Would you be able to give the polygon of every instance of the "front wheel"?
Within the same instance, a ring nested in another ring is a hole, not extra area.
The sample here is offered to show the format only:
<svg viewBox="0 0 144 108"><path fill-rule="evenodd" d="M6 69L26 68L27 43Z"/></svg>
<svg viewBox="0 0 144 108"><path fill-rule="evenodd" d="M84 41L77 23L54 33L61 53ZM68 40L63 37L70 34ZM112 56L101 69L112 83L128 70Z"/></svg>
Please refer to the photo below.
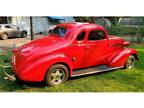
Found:
<svg viewBox="0 0 144 108"><path fill-rule="evenodd" d="M48 86L55 86L60 84L63 83L68 80L69 74L68 68L64 65L60 64L56 64L56 65L51 66L46 75L45 79Z"/></svg>
<svg viewBox="0 0 144 108"><path fill-rule="evenodd" d="M135 57L132 55L130 55L127 60L125 64L125 68L128 69L130 69L134 67L135 61Z"/></svg>

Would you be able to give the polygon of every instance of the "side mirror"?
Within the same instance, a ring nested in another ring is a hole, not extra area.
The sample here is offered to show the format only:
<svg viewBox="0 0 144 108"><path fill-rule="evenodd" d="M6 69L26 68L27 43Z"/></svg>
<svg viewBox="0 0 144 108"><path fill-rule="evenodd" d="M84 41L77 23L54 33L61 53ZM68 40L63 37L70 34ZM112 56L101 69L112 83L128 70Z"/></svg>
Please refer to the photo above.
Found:
<svg viewBox="0 0 144 108"><path fill-rule="evenodd" d="M123 46L129 46L130 44L130 43L125 41L125 42L122 43Z"/></svg>

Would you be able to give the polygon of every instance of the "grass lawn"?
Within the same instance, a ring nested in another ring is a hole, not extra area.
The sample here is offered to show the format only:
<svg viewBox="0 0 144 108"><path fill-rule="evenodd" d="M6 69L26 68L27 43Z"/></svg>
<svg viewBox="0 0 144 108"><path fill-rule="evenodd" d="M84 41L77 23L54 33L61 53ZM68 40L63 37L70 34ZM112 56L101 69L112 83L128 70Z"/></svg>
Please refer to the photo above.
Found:
<svg viewBox="0 0 144 108"><path fill-rule="evenodd" d="M13 82L4 79L4 73L3 75L1 67L0 69L0 91L3 92L11 92L9 91L18 92L144 92L144 44L139 44L141 45L131 45L130 47L134 48L138 51L139 55L139 59L140 59L136 64L135 68L131 69L121 69L113 71L102 73L96 74L80 77L73 78L68 81L65 83L55 87L48 87L42 83L36 83L20 84L15 83L17 82ZM12 55L9 53L7 53L7 55L0 54L0 67L5 64L4 63L3 60L8 56Z"/></svg>

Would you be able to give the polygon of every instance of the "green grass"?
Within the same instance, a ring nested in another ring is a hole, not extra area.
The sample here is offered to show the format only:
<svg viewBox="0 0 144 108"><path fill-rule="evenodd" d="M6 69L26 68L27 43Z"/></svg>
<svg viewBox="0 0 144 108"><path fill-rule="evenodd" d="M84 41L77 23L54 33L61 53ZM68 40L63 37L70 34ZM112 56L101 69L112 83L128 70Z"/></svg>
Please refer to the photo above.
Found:
<svg viewBox="0 0 144 108"><path fill-rule="evenodd" d="M8 80L2 79L4 78L4 74L2 72L2 68L0 71L0 91L3 92L7 92L11 91L16 92L144 92L144 44L140 44L142 45L131 45L130 47L134 48L138 51L139 55L139 60L136 64L135 68L131 69L121 69L114 71L107 72L99 74L95 74L86 76L73 78L68 81L65 83L55 87L48 87L45 85L41 83L29 83L24 85L22 84L17 84L16 82L12 82ZM7 57L11 55L9 52L5 55L0 55L0 66L4 65L4 64L3 60Z"/></svg>

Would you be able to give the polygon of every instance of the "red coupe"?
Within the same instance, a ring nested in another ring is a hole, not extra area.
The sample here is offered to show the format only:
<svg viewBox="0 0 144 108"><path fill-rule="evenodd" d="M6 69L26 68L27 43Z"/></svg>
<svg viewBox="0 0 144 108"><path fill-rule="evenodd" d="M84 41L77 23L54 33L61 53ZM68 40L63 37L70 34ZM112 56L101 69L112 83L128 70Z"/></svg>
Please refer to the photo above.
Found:
<svg viewBox="0 0 144 108"><path fill-rule="evenodd" d="M58 25L50 32L49 36L44 37L33 41L17 49L13 49L12 64L13 69L17 77L22 80L25 81L35 82L44 81L50 86L54 86L62 83L68 80L69 77L73 77L83 75L111 70L125 67L126 68L133 68L135 60L138 60L137 51L131 48L124 48L130 44L122 39L123 38L108 35L105 29L99 25L87 23L64 23Z"/></svg>

